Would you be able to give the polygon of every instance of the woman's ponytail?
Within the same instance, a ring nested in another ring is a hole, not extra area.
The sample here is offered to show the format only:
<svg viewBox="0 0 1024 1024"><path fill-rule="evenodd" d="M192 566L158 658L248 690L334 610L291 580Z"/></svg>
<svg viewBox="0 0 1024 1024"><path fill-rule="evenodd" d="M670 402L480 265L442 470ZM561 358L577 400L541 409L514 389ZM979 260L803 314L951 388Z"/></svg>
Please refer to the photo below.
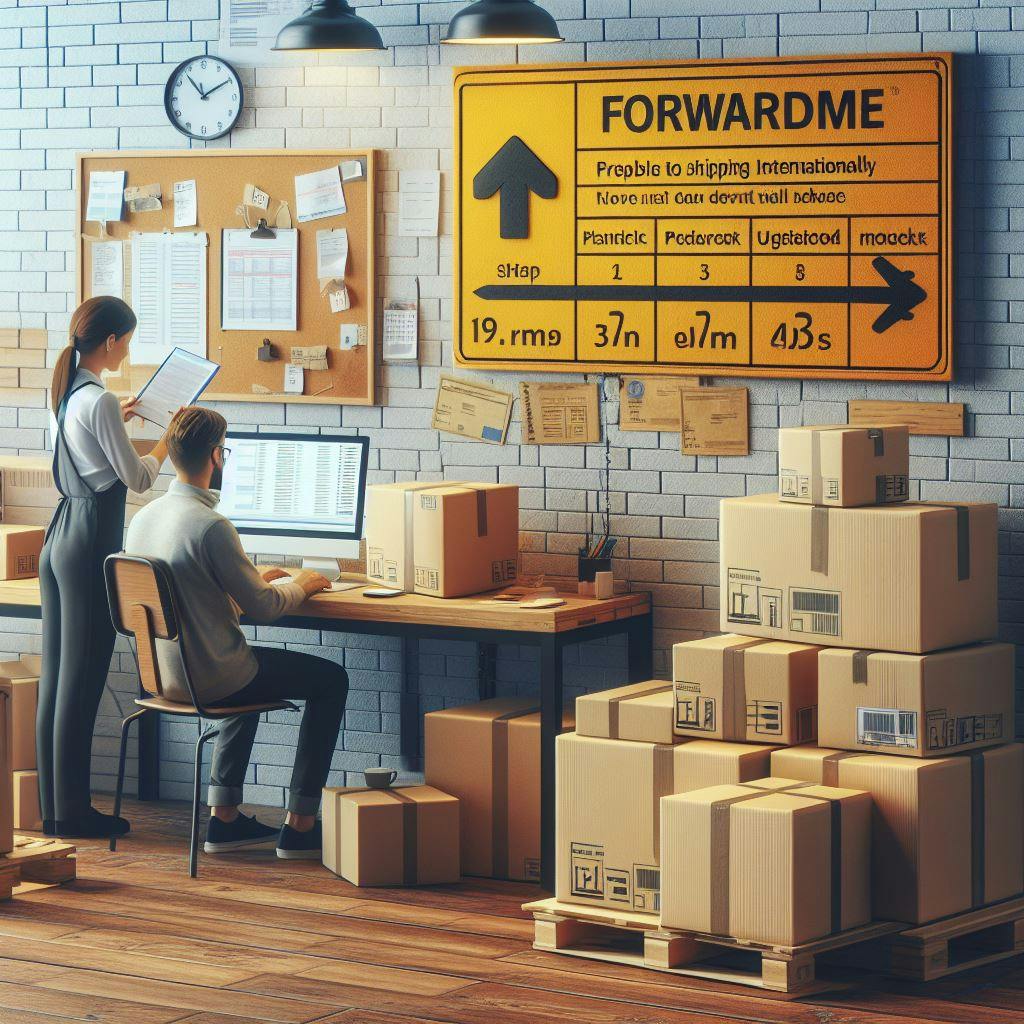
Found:
<svg viewBox="0 0 1024 1024"><path fill-rule="evenodd" d="M54 368L51 387L51 407L55 413L72 385L80 356L92 352L101 345L112 335L117 339L133 330L137 324L137 319L130 306L121 299L111 296L97 296L84 301L72 315L69 326L69 339L67 347L61 352Z"/></svg>

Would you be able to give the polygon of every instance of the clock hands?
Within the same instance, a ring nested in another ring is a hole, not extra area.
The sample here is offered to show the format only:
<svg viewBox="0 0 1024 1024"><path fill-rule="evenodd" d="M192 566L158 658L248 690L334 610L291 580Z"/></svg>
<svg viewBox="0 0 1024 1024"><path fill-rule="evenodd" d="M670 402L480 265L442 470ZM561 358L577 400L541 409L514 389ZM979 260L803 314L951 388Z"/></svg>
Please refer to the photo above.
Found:
<svg viewBox="0 0 1024 1024"><path fill-rule="evenodd" d="M230 82L230 78L226 78L226 79L203 94L203 99L208 98L215 91Z"/></svg>
<svg viewBox="0 0 1024 1024"><path fill-rule="evenodd" d="M207 95L202 88L190 75L185 75L193 86L200 95L202 99L205 99Z"/></svg>

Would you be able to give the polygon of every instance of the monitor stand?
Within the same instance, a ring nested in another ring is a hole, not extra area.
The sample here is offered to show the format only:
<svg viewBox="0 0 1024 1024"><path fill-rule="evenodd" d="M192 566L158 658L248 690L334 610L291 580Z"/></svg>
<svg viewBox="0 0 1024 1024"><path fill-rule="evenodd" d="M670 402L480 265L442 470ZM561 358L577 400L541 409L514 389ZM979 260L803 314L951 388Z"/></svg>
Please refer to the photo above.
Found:
<svg viewBox="0 0 1024 1024"><path fill-rule="evenodd" d="M303 557L301 564L303 569L318 572L332 582L340 577L340 572L337 559L332 558L312 557Z"/></svg>

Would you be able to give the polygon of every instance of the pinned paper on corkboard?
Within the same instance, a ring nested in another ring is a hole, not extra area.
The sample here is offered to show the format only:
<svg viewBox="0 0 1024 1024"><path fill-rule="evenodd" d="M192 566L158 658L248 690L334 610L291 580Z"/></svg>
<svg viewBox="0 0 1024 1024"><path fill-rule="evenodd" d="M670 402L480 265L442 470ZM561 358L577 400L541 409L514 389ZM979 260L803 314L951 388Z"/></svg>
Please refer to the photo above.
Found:
<svg viewBox="0 0 1024 1024"><path fill-rule="evenodd" d="M520 382L520 397L522 406L523 444L575 444L596 443L600 442L600 428L598 387L596 383L552 383Z"/></svg>
<svg viewBox="0 0 1024 1024"><path fill-rule="evenodd" d="M147 185L126 187L124 191L124 198L131 213L153 212L162 210L162 192L159 182Z"/></svg>
<svg viewBox="0 0 1024 1024"><path fill-rule="evenodd" d="M681 430L679 389L699 387L699 377L666 377L623 375L620 379L620 405L619 428L623 431L677 431Z"/></svg>
<svg viewBox="0 0 1024 1024"><path fill-rule="evenodd" d="M744 387L683 388L680 393L681 450L684 454L713 456L741 456L749 453L748 421L748 390Z"/></svg>
<svg viewBox="0 0 1024 1024"><path fill-rule="evenodd" d="M327 345L320 346L293 346L290 351L289 361L293 365L309 370L322 371L328 369L327 352Z"/></svg>

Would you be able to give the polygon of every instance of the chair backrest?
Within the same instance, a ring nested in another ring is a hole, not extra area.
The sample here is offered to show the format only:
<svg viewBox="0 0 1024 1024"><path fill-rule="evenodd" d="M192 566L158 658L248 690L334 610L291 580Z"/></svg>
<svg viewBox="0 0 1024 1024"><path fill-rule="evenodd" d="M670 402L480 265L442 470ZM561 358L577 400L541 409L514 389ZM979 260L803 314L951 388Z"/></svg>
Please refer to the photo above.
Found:
<svg viewBox="0 0 1024 1024"><path fill-rule="evenodd" d="M154 642L158 639L179 643L180 639L172 578L167 565L159 560L114 553L106 558L104 568L111 617L116 630L122 635L135 638L138 664L142 688L154 696L163 696L163 690Z"/></svg>

